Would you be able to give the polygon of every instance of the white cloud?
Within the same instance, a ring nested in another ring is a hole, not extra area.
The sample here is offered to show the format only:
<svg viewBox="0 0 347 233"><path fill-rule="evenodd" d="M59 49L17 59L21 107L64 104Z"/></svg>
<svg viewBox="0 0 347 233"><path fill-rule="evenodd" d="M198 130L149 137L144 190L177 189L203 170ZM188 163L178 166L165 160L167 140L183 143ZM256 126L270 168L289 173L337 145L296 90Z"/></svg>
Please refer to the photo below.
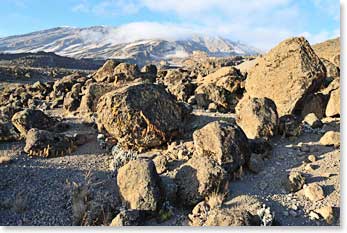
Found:
<svg viewBox="0 0 347 233"><path fill-rule="evenodd" d="M303 9L298 0L201 0L128 0L104 0L94 5L86 0L82 0L83 5L74 7L80 11L85 11L85 5L87 5L90 13L98 15L106 15L115 16L121 14L126 15L140 13L143 8L157 13L174 15L174 23L139 22L123 26L124 31L132 32L129 38L133 37L138 38L142 36L146 38L164 36L171 38L175 36L179 37L190 32L193 33L198 32L224 36L234 40L240 40L246 43L265 50L269 49L285 38L292 36L304 34L301 32L310 31L308 28L310 19L306 14L307 9ZM307 4L313 6L312 10L326 10L332 17L340 7L336 0L330 4L325 0L307 0ZM316 35L305 33L313 42L330 35L329 33L322 31ZM121 37L127 38L126 34L117 37L122 41Z"/></svg>
<svg viewBox="0 0 347 233"><path fill-rule="evenodd" d="M199 28L189 27L185 25L180 25L167 23L147 22L136 22L123 25L119 27L109 27L103 28L98 31L94 30L85 29L80 32L80 35L82 39L88 42L101 42L101 39L106 38L106 41L102 41L102 42L106 43L111 42L115 44L118 44L136 41L138 40L155 39L161 39L172 40L183 39L188 37L192 35L192 33L204 33Z"/></svg>

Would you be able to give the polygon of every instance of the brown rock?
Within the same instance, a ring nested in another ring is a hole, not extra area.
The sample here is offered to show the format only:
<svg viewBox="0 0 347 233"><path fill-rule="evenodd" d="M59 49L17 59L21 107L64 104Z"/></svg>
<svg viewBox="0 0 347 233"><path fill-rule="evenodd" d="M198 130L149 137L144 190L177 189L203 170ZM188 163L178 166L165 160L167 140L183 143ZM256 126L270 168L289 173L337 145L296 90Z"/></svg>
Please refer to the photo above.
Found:
<svg viewBox="0 0 347 233"><path fill-rule="evenodd" d="M161 203L160 183L160 179L156 171L155 166L153 162L149 160L139 159L130 161L118 170L117 178L117 182L119 189L120 194L126 205L131 209L150 211L156 211L159 207Z"/></svg>
<svg viewBox="0 0 347 233"><path fill-rule="evenodd" d="M324 58L330 61L336 65L338 67L340 67L340 37L337 38L325 41L321 43L316 44L312 46L315 52L320 58Z"/></svg>
<svg viewBox="0 0 347 233"><path fill-rule="evenodd" d="M98 120L98 125L99 129L103 128L111 135L116 138L122 147L143 150L159 146L168 141L179 134L184 127L184 121L187 115L187 110L181 105L176 102L174 97L165 91L163 86L151 84L138 84L127 86L108 93L101 97L97 106Z"/></svg>
<svg viewBox="0 0 347 233"><path fill-rule="evenodd" d="M73 143L73 139L66 136L62 134L55 133L44 130L39 130L35 128L29 130L26 136L26 144L23 150L30 155L28 156L49 157L58 157L63 156L67 154L71 154L74 148Z"/></svg>
<svg viewBox="0 0 347 233"><path fill-rule="evenodd" d="M307 185L304 189L304 195L310 200L314 202L317 201L321 200L325 198L324 193L324 192L321 186L316 183L314 183Z"/></svg>
<svg viewBox="0 0 347 233"><path fill-rule="evenodd" d="M216 121L208 124L202 128L194 132L193 136L195 151L196 155L204 155L208 156L214 160L220 165L225 168L229 172L233 172L248 161L251 154L249 145L248 140L246 136L242 130L237 124L229 123L222 121Z"/></svg>
<svg viewBox="0 0 347 233"><path fill-rule="evenodd" d="M128 226L139 226L143 224L142 222L143 218L141 212L138 210L122 210L112 221L110 225L111 227Z"/></svg>
<svg viewBox="0 0 347 233"><path fill-rule="evenodd" d="M289 176L287 178L284 183L284 185L287 191L290 192L296 192L300 190L304 186L305 180L305 179L300 172L290 172Z"/></svg>
<svg viewBox="0 0 347 233"><path fill-rule="evenodd" d="M292 115L285 115L279 118L279 134L285 137L298 136L301 134L301 126L300 122L296 116Z"/></svg>
<svg viewBox="0 0 347 233"><path fill-rule="evenodd" d="M226 171L213 160L205 156L200 156L194 155L188 162L179 169L175 177L175 182L177 185L177 196L180 202L185 205L191 206L196 204L212 193L223 189L226 184L227 175Z"/></svg>
<svg viewBox="0 0 347 233"><path fill-rule="evenodd" d="M159 156L156 156L153 160L154 163L156 168L157 173L160 174L164 173L167 169L167 167L169 160L167 156L161 155L157 155Z"/></svg>
<svg viewBox="0 0 347 233"><path fill-rule="evenodd" d="M331 206L324 206L316 210L315 211L315 212L322 216L326 221L328 224L332 224L334 220L333 209Z"/></svg>
<svg viewBox="0 0 347 233"><path fill-rule="evenodd" d="M327 78L331 78L334 79L338 77L340 77L340 71L339 67L338 67L332 62L331 62L328 60L324 58L320 58L327 70Z"/></svg>
<svg viewBox="0 0 347 233"><path fill-rule="evenodd" d="M306 115L304 119L304 122L308 124L310 127L314 128L318 128L322 127L323 123L321 121L314 113L309 113L311 114Z"/></svg>
<svg viewBox="0 0 347 233"><path fill-rule="evenodd" d="M176 96L177 100L183 101L187 102L190 97L194 94L194 90L196 89L196 85L192 83L192 80L188 73L184 70L176 69L171 69L173 70L168 70L162 82L168 88L169 92L175 96Z"/></svg>
<svg viewBox="0 0 347 233"><path fill-rule="evenodd" d="M320 141L319 141L321 145L328 146L332 146L339 147L340 145L340 133L338 132L332 131L328 131L321 137Z"/></svg>
<svg viewBox="0 0 347 233"><path fill-rule="evenodd" d="M113 75L115 79L114 83L115 85L124 84L124 83L133 81L139 77L140 75L140 71L137 65L136 64L120 63L120 64L116 66L113 72Z"/></svg>
<svg viewBox="0 0 347 233"><path fill-rule="evenodd" d="M240 72L240 71L233 67L227 66L228 67L223 67L212 73L204 77L198 78L197 82L199 85L195 92L195 96L199 107L207 108L210 103L214 103L220 108L219 111L233 111L238 101L242 97L243 91L242 85L244 78Z"/></svg>
<svg viewBox="0 0 347 233"><path fill-rule="evenodd" d="M25 109L25 110L18 112L14 114L11 121L18 131L20 132L21 136L25 137L27 133L31 128L44 129L48 129L54 126L56 122L57 121L53 119L40 110Z"/></svg>
<svg viewBox="0 0 347 233"><path fill-rule="evenodd" d="M320 119L322 119L325 115L325 111L328 101L328 96L325 95L321 93L313 93L315 94L310 94L306 97L306 101L301 113L301 117L303 118L307 115L311 113L313 113Z"/></svg>
<svg viewBox="0 0 347 233"><path fill-rule="evenodd" d="M305 98L308 94L318 90L326 73L325 67L308 43L303 37L298 38L291 38L282 42L268 53L258 60L257 64L249 73L246 82L246 90L249 95L253 97L266 97L271 99L275 102L279 116L295 113L297 111L301 110L305 102Z"/></svg>
<svg viewBox="0 0 347 233"><path fill-rule="evenodd" d="M107 79L112 79L114 70L115 68L119 63L116 62L112 60L108 60L93 76L96 81L99 82L103 82L107 80ZM112 80L108 80L110 81Z"/></svg>
<svg viewBox="0 0 347 233"><path fill-rule="evenodd" d="M249 139L262 138L269 138L273 136L277 133L278 129L278 125L279 121L276 106L273 101L267 98L252 98L248 96L244 96L241 100L236 107L237 123L242 129L245 133Z"/></svg>
<svg viewBox="0 0 347 233"><path fill-rule="evenodd" d="M340 114L340 88L337 89L331 92L330 96L326 109L326 116L331 117L335 116L339 116Z"/></svg>
<svg viewBox="0 0 347 233"><path fill-rule="evenodd" d="M81 101L79 109L78 109L81 114L92 113L96 111L96 107L99 99L103 95L115 89L113 85L101 83L93 83L89 85L85 91L85 93L82 98Z"/></svg>
<svg viewBox="0 0 347 233"><path fill-rule="evenodd" d="M235 109L234 109L237 104L239 99L237 95L233 94L224 88L217 86L214 84L203 84L199 86L198 86L196 90L195 91L195 98L198 106L202 108L207 109L210 103L214 103L218 106L218 110L222 112L226 112L229 111L234 112Z"/></svg>
<svg viewBox="0 0 347 233"><path fill-rule="evenodd" d="M260 222L257 217L257 212L261 207L261 202L257 199L253 197L245 195L241 195L234 198L228 202L228 205L224 205L217 208L213 208L207 212L205 219L202 220L199 225L194 225L191 221L191 225L196 226L249 226L260 225ZM199 216L193 213L192 217Z"/></svg>
<svg viewBox="0 0 347 233"><path fill-rule="evenodd" d="M249 169L250 169L252 172L257 173L261 172L264 168L264 162L262 156L263 155L255 154L251 154L251 156L247 164Z"/></svg>

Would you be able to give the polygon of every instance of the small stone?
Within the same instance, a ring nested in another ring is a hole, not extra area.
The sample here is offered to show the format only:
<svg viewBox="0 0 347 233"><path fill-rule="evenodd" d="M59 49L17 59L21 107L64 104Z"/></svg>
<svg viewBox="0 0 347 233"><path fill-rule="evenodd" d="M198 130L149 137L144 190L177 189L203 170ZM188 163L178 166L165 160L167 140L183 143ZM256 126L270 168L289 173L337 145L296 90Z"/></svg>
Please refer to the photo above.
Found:
<svg viewBox="0 0 347 233"><path fill-rule="evenodd" d="M312 210L309 214L309 218L312 220L319 220L319 215L313 211Z"/></svg>
<svg viewBox="0 0 347 233"><path fill-rule="evenodd" d="M321 200L325 198L323 189L322 188L319 184L315 183L314 183L307 185L304 189L304 194L309 200L313 201L317 201Z"/></svg>
<svg viewBox="0 0 347 233"><path fill-rule="evenodd" d="M104 134L98 134L97 137L98 140L104 140L105 138Z"/></svg>
<svg viewBox="0 0 347 233"><path fill-rule="evenodd" d="M303 186L305 182L305 179L300 172L290 172L290 173L287 179L284 184L287 191L290 192L295 192L301 189L302 189Z"/></svg>
<svg viewBox="0 0 347 233"><path fill-rule="evenodd" d="M252 172L257 173L261 172L264 168L264 162L261 155L252 153L250 158L248 162L248 167Z"/></svg>
<svg viewBox="0 0 347 233"><path fill-rule="evenodd" d="M160 174L164 173L167 169L168 159L166 156L159 155L157 156L153 159L153 163L154 162L156 169L157 173Z"/></svg>
<svg viewBox="0 0 347 233"><path fill-rule="evenodd" d="M323 126L321 125L323 125L321 121L314 113L309 113L311 114L306 115L304 119L304 122L307 123L310 127L315 128L319 128Z"/></svg>
<svg viewBox="0 0 347 233"><path fill-rule="evenodd" d="M319 209L315 210L315 212L322 216L326 221L328 224L332 224L333 222L334 217L333 214L333 208L330 206L325 206Z"/></svg>
<svg viewBox="0 0 347 233"><path fill-rule="evenodd" d="M308 159L308 161L312 162L316 162L316 160L317 160L315 155L309 155L307 159Z"/></svg>
<svg viewBox="0 0 347 233"><path fill-rule="evenodd" d="M296 204L293 204L292 207L293 210L298 210L298 208Z"/></svg>
<svg viewBox="0 0 347 233"><path fill-rule="evenodd" d="M332 131L328 131L321 137L320 141L319 141L321 145L327 146L331 146L338 147L340 146L340 133L338 132Z"/></svg>
<svg viewBox="0 0 347 233"><path fill-rule="evenodd" d="M210 112L217 112L218 107L216 103L210 103L208 106L209 113Z"/></svg>
<svg viewBox="0 0 347 233"><path fill-rule="evenodd" d="M289 214L294 217L296 217L298 214L297 215L296 211L292 210L289 210Z"/></svg>

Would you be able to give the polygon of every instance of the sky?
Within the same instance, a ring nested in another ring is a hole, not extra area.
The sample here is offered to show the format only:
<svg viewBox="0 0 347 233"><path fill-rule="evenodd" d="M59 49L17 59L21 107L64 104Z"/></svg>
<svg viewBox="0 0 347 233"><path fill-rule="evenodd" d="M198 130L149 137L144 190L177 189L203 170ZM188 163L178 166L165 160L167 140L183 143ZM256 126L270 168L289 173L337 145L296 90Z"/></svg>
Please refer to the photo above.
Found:
<svg viewBox="0 0 347 233"><path fill-rule="evenodd" d="M126 33L130 36L136 33L136 38L142 36L147 38L153 34L169 37L178 37L194 33L199 33L225 37L237 41L243 42L263 50L267 50L274 46L283 39L294 36L305 36L311 43L315 43L339 36L340 32L340 0L334 0L61 0L57 1L49 0L45 1L39 0L0 0L0 37L23 34L35 31L62 26L85 27L100 25L111 26L121 26L127 29Z"/></svg>

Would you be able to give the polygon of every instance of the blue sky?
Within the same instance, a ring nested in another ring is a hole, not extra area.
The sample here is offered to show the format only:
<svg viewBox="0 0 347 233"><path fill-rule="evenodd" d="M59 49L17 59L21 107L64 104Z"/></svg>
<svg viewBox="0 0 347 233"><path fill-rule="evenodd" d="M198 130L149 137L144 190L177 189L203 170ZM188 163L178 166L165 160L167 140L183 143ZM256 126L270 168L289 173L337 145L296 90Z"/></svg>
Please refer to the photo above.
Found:
<svg viewBox="0 0 347 233"><path fill-rule="evenodd" d="M160 30L163 34L174 36L190 32L224 36L234 40L239 40L262 49L269 49L281 40L291 36L304 35L312 44L340 35L340 0L201 0L61 0L57 1L29 0L0 0L1 5L0 12L0 37L26 33L59 26L66 26L85 27L99 25L118 26L128 24L134 25L130 29L144 33L149 33Z"/></svg>

